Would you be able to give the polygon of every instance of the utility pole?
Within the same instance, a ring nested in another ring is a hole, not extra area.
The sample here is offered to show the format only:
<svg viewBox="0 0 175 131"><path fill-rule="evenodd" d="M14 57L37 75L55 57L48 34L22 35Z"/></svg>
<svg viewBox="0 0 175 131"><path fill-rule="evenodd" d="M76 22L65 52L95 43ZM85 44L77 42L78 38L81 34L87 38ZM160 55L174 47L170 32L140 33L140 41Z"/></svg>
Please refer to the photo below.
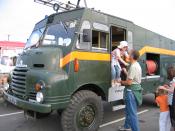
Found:
<svg viewBox="0 0 175 131"><path fill-rule="evenodd" d="M8 41L10 41L10 36L12 35L8 34Z"/></svg>

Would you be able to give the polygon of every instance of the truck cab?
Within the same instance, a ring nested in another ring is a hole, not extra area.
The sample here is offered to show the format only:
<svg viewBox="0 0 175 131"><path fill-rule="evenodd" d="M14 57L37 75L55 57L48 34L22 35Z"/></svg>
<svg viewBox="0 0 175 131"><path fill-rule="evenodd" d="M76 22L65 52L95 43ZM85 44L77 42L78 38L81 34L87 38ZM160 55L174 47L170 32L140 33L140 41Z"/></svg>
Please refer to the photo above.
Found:
<svg viewBox="0 0 175 131"><path fill-rule="evenodd" d="M76 115L79 124L74 127L76 131L82 129L97 129L102 120L103 112L101 99L107 100L108 88L110 85L110 72L110 61L109 34L110 30L107 25L93 22L92 14L94 11L90 9L82 8L77 8L77 9L54 14L47 17L36 24L30 37L27 42L24 50L17 59L16 66L12 73L10 86L4 93L5 99L17 106L25 110L25 112L31 111L37 113L49 113L55 110L59 111L64 110L62 114L63 130L68 123L67 116L68 110L71 108L76 107L72 112L72 120ZM96 28L94 44L98 44L97 36L102 34L104 43L103 43L102 47L94 47L93 50L91 45L92 41L92 34L93 26ZM99 16L99 21L103 19L108 17L104 16ZM99 115L95 116L96 110L100 111ZM99 34L98 30L103 30ZM90 102L86 102L88 98ZM77 106L82 105L82 108ZM92 125L92 128L88 127ZM73 99L74 103L71 102Z"/></svg>

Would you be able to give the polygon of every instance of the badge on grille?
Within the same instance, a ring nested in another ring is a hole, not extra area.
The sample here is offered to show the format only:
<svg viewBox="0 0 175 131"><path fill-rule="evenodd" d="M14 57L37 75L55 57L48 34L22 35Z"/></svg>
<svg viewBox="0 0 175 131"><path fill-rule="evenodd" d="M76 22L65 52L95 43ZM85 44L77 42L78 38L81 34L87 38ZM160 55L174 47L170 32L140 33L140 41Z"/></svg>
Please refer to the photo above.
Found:
<svg viewBox="0 0 175 131"><path fill-rule="evenodd" d="M23 60L19 60L21 61L15 66L19 67L23 67L23 68L28 66L24 64L23 65Z"/></svg>

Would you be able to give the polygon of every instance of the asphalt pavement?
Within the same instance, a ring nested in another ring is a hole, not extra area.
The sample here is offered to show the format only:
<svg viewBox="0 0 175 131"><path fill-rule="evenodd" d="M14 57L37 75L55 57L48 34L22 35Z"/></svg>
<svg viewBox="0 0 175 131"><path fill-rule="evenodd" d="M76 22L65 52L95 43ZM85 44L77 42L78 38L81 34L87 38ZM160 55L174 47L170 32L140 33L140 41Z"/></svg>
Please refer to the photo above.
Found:
<svg viewBox="0 0 175 131"><path fill-rule="evenodd" d="M0 105L0 131L62 131L60 121L60 116L55 112L53 112L50 116L40 119L35 120L31 118L27 120L24 116L23 111L6 102L1 102ZM139 119L141 131L158 131L158 129L159 109L155 106L154 101L154 96L150 94L151 95L148 95L144 96L144 101L142 106L138 109ZM123 125L124 121L124 109L113 112L112 110L112 106L108 103L104 103L105 114L104 115L104 120L101 126L100 127L99 131L117 131L119 126Z"/></svg>

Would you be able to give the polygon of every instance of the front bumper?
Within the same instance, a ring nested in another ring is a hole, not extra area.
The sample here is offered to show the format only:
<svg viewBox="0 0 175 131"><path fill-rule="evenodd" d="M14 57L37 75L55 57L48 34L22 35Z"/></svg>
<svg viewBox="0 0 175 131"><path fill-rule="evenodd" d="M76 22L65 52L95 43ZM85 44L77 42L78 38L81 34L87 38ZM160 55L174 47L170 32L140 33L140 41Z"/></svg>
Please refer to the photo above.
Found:
<svg viewBox="0 0 175 131"><path fill-rule="evenodd" d="M13 96L4 91L4 99L18 107L23 109L25 110L29 110L42 113L50 113L51 111L51 105L49 104L41 104L33 102L26 101Z"/></svg>

